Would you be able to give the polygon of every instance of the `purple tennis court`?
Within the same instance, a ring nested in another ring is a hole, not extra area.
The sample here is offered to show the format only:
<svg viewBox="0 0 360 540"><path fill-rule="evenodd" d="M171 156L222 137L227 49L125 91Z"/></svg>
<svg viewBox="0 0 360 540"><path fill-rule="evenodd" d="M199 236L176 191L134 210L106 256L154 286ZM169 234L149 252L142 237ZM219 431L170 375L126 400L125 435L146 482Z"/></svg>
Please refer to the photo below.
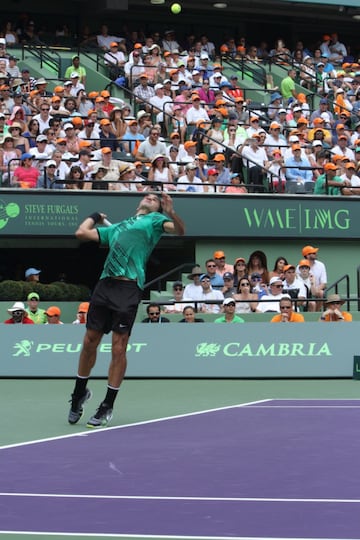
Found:
<svg viewBox="0 0 360 540"><path fill-rule="evenodd" d="M0 448L1 491L0 496L0 532L83 534L190 538L325 539L360 539L360 469L357 465L359 446L360 402L355 400L269 400L97 431Z"/></svg>

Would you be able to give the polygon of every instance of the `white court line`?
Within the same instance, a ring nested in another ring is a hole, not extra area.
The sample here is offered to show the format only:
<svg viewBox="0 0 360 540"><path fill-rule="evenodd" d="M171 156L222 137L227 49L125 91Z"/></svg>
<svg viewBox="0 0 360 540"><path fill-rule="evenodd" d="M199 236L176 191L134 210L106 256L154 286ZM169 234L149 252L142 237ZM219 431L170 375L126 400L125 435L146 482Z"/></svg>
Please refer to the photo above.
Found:
<svg viewBox="0 0 360 540"><path fill-rule="evenodd" d="M81 436L90 436L109 431L139 426L172 420L210 413L225 410L237 408L247 407L251 405L273 401L273 399L264 399L243 403L199 411L154 419L106 428L102 428L94 430L88 430L78 433L58 436L12 444L8 445L0 446L0 451L6 449L37 444Z"/></svg>
<svg viewBox="0 0 360 540"><path fill-rule="evenodd" d="M47 532L25 531L4 531L0 530L0 534L14 535L23 534L31 536L64 536L92 538L130 538L142 540L143 538L156 540L161 539L168 540L166 539L177 540L221 540L325 540L320 538L280 537L263 537L215 536L198 536L194 535L190 536L168 535L153 535L115 534L109 533L105 534L99 533L69 533ZM359 540L359 538L354 539L348 538L335 538L329 540Z"/></svg>
<svg viewBox="0 0 360 540"><path fill-rule="evenodd" d="M246 408L261 409L270 409L274 410L279 409L360 409L360 405L303 405L263 405L251 406L251 405Z"/></svg>
<svg viewBox="0 0 360 540"><path fill-rule="evenodd" d="M140 535L134 534L92 533L70 533L48 532L22 531L17 532L15 531L4 531L0 530L0 534L10 534L14 535L23 534L34 536L64 536L92 538L104 537L107 538L130 538L142 540L143 538L157 540L157 539L186 540L239 540L325 540L322 538L313 538L305 537L307 538L293 537L261 537L225 536L198 536L194 535L190 536L168 535L152 535L146 534ZM329 540L359 540L359 538L334 538Z"/></svg>
<svg viewBox="0 0 360 540"><path fill-rule="evenodd" d="M112 500L129 500L152 501L176 501L199 502L250 502L261 503L265 502L276 503L308 503L312 504L316 503L327 504L331 503L342 504L360 504L360 499L344 499L322 498L281 498L259 497L218 497L172 496L151 496L133 495L129 496L125 495L104 495L82 494L64 494L44 493L0 492L0 497L15 497L40 498L79 499Z"/></svg>

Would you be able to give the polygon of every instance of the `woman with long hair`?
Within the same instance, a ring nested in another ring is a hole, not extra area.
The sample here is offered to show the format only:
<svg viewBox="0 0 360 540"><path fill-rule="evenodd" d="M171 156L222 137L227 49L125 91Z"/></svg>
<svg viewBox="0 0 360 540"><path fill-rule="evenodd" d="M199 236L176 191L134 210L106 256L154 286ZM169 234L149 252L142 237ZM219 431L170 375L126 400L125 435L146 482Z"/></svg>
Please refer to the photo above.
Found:
<svg viewBox="0 0 360 540"><path fill-rule="evenodd" d="M256 250L250 255L247 267L248 275L250 275L255 272L261 275L263 283L268 284L269 282L269 273L267 263L267 258L264 252L260 250Z"/></svg>
<svg viewBox="0 0 360 540"><path fill-rule="evenodd" d="M240 257L236 259L235 260L233 269L234 281L234 287L238 286L239 282L242 278L247 277L247 268L246 261L244 258Z"/></svg>
<svg viewBox="0 0 360 540"><path fill-rule="evenodd" d="M150 169L148 173L148 178L149 182L162 183L164 190L169 191L175 191L176 187L173 182L171 170L168 166L165 156L158 154L157 153L152 160Z"/></svg>
<svg viewBox="0 0 360 540"><path fill-rule="evenodd" d="M21 156L21 152L15 148L14 141L13 137L9 134L5 136L1 145L0 154L0 169L2 180L2 185L10 185L12 180L12 176L13 172L20 163L16 160Z"/></svg>
<svg viewBox="0 0 360 540"><path fill-rule="evenodd" d="M21 124L17 122L13 122L13 123L9 128L9 132L11 136L12 136L14 140L14 144L15 148L19 150L20 154L26 153L29 152L30 147L28 139L24 136L23 135L23 129Z"/></svg>
<svg viewBox="0 0 360 540"><path fill-rule="evenodd" d="M240 279L237 289L237 293L232 296L236 302L236 313L249 313L257 311L258 301L258 295L251 292L251 285L248 276Z"/></svg>
<svg viewBox="0 0 360 540"><path fill-rule="evenodd" d="M84 174L80 166L74 165L70 168L69 174L67 178L68 182L67 181L66 188L69 189L78 190L82 190L84 187Z"/></svg>
<svg viewBox="0 0 360 540"><path fill-rule="evenodd" d="M284 278L284 266L288 264L288 262L286 258L282 256L279 256L275 261L273 270L269 273L269 280L273 277L279 277L282 281Z"/></svg>
<svg viewBox="0 0 360 540"><path fill-rule="evenodd" d="M23 136L26 137L29 143L30 148L35 148L36 146L36 138L40 133L39 124L38 120L33 118L29 122L27 131L23 133Z"/></svg>
<svg viewBox="0 0 360 540"><path fill-rule="evenodd" d="M123 118L122 111L119 107L114 107L114 109L110 112L109 117L109 119L111 123L111 128L113 133L118 139L122 139L127 129L127 125Z"/></svg>

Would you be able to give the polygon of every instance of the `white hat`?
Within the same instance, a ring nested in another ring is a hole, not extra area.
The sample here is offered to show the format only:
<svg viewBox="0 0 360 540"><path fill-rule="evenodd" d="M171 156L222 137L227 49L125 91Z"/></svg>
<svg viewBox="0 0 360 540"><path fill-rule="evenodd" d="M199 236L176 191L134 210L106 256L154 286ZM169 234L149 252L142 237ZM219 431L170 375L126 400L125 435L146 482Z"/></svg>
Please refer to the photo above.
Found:
<svg viewBox="0 0 360 540"><path fill-rule="evenodd" d="M344 93L344 90L342 88L338 88L340 89L336 90L335 94Z"/></svg>
<svg viewBox="0 0 360 540"><path fill-rule="evenodd" d="M35 85L42 84L47 84L47 81L43 78L38 78L40 79L36 80Z"/></svg>
<svg viewBox="0 0 360 540"><path fill-rule="evenodd" d="M25 307L23 302L15 302L12 307L7 310L9 314L15 311L24 311L25 313Z"/></svg>
<svg viewBox="0 0 360 540"><path fill-rule="evenodd" d="M136 116L139 121L142 117L147 115L148 116L152 116L148 112L144 110L140 110L139 112L138 110L137 116Z"/></svg>
<svg viewBox="0 0 360 540"><path fill-rule="evenodd" d="M203 52L202 54L201 52L200 59L209 59L209 57L207 53L206 52Z"/></svg>
<svg viewBox="0 0 360 540"><path fill-rule="evenodd" d="M159 89L163 89L163 84L159 83L155 85L154 90L157 91Z"/></svg>
<svg viewBox="0 0 360 540"><path fill-rule="evenodd" d="M69 81L65 81L63 84L63 86L67 86L72 85L72 82L68 80Z"/></svg>
<svg viewBox="0 0 360 540"><path fill-rule="evenodd" d="M45 135L41 134L36 137L36 142L43 142L47 141L47 137Z"/></svg>
<svg viewBox="0 0 360 540"><path fill-rule="evenodd" d="M48 160L46 163L46 167L54 166L57 167L57 165L55 161L53 160Z"/></svg>
<svg viewBox="0 0 360 540"><path fill-rule="evenodd" d="M302 107L301 107L297 105L293 108L293 112L295 112L302 111Z"/></svg>
<svg viewBox="0 0 360 540"><path fill-rule="evenodd" d="M70 78L79 78L79 74L78 73L74 71L74 72L71 73Z"/></svg>
<svg viewBox="0 0 360 540"><path fill-rule="evenodd" d="M227 305L231 303L236 304L235 300L233 298L229 297L227 298L225 298L222 305L224 306Z"/></svg>
<svg viewBox="0 0 360 540"><path fill-rule="evenodd" d="M6 42L6 39L4 38L0 38L0 44L4 44L5 46Z"/></svg>
<svg viewBox="0 0 360 540"><path fill-rule="evenodd" d="M278 114L283 113L287 113L286 109L282 108L280 110L279 108Z"/></svg>
<svg viewBox="0 0 360 540"><path fill-rule="evenodd" d="M74 129L74 125L72 123L68 122L67 124L66 122L63 128L65 132L68 129Z"/></svg>
<svg viewBox="0 0 360 540"><path fill-rule="evenodd" d="M290 143L299 142L299 137L296 135L292 135L289 137L289 141Z"/></svg>
<svg viewBox="0 0 360 540"><path fill-rule="evenodd" d="M324 113L320 113L322 114L320 115L322 119L326 122L330 122L330 116L328 112L322 112Z"/></svg>
<svg viewBox="0 0 360 540"><path fill-rule="evenodd" d="M321 147L323 146L321 141L319 140L314 140L312 144L313 147L317 146L321 146Z"/></svg>
<svg viewBox="0 0 360 540"><path fill-rule="evenodd" d="M273 285L275 283L281 282L282 284L282 279L279 277L278 277L275 276L270 279L269 285Z"/></svg>

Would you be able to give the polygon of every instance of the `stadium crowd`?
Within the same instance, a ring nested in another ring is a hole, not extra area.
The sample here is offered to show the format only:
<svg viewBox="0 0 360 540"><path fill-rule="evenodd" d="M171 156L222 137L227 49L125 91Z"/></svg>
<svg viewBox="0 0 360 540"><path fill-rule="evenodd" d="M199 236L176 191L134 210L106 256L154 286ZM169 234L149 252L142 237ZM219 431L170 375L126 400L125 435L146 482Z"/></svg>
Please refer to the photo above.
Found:
<svg viewBox="0 0 360 540"><path fill-rule="evenodd" d="M292 52L280 38L271 50L264 41L258 46L248 45L245 38L237 40L230 37L218 47L205 36L187 36L185 43L179 43L174 30L144 36L132 31L124 38L110 34L106 25L102 25L98 35L85 38L82 44L101 50L111 84L100 92L88 87L86 69L81 63L81 54L74 54L61 82L50 91L50 83L42 77L36 79L27 67L19 68L11 49L13 45L31 42L25 31L13 31L9 22L0 39L0 161L1 186L25 189L41 188L87 190L141 191L151 189L197 193L227 193L243 195L249 192L308 193L351 196L360 194L360 65L335 33L322 36L317 47L311 51L299 41ZM279 87L274 87L271 78L264 82L264 105L246 98L246 90L241 87L240 71L246 66L265 65L270 62L284 66L284 76ZM126 101L111 96L113 86L124 88Z"/></svg>

